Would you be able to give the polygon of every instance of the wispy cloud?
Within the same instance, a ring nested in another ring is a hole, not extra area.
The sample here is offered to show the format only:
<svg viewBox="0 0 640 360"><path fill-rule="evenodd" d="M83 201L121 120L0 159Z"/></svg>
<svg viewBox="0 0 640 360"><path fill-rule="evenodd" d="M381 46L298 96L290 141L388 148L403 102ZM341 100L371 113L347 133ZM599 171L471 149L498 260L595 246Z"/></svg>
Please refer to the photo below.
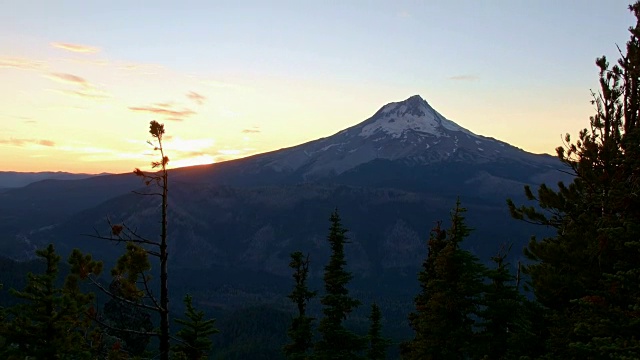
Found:
<svg viewBox="0 0 640 360"><path fill-rule="evenodd" d="M452 76L448 78L449 80L460 81L476 81L480 79L479 76L475 75L467 74L462 74L464 75L460 75Z"/></svg>
<svg viewBox="0 0 640 360"><path fill-rule="evenodd" d="M0 68L5 68L27 70L39 70L44 68L47 66L43 62L25 58L20 58L0 57Z"/></svg>
<svg viewBox="0 0 640 360"><path fill-rule="evenodd" d="M167 103L157 103L150 106L143 106L129 107L129 110L136 112L143 112L165 116L165 120L178 121L183 121L185 118L197 114L193 110L186 108L177 109L174 105Z"/></svg>
<svg viewBox="0 0 640 360"><path fill-rule="evenodd" d="M111 94L106 91L97 88L87 80L85 78L75 75L67 73L50 73L43 75L47 78L56 82L72 86L72 89L53 89L53 91L69 96L87 99L99 100L111 97Z"/></svg>
<svg viewBox="0 0 640 360"><path fill-rule="evenodd" d="M258 126L253 126L255 127L244 129L243 128L242 133L247 134L256 133L260 133L261 131Z"/></svg>
<svg viewBox="0 0 640 360"><path fill-rule="evenodd" d="M55 142L50 140L42 139L35 139L13 138L8 139L0 139L0 145L9 145L13 146L22 147L28 145L38 145L42 146L51 147L55 146Z"/></svg>
<svg viewBox="0 0 640 360"><path fill-rule="evenodd" d="M86 99L91 99L98 100L112 97L108 92L93 88L85 88L87 89L75 90L55 90L55 91L63 94L81 98Z"/></svg>
<svg viewBox="0 0 640 360"><path fill-rule="evenodd" d="M38 140L37 143L39 145L50 147L51 147L55 146L55 142L50 140Z"/></svg>
<svg viewBox="0 0 640 360"><path fill-rule="evenodd" d="M397 13L397 16L401 18L410 18L412 17L410 13L408 11L404 10Z"/></svg>
<svg viewBox="0 0 640 360"><path fill-rule="evenodd" d="M156 64L140 63L116 63L116 67L120 70L136 72L143 75L155 75L167 69L164 66Z"/></svg>
<svg viewBox="0 0 640 360"><path fill-rule="evenodd" d="M202 105L206 99L207 98L198 93L191 91L185 96L191 100L195 102L199 105Z"/></svg>
<svg viewBox="0 0 640 360"><path fill-rule="evenodd" d="M68 51L79 53L96 53L100 51L100 49L96 47L77 44L58 42L53 42L49 44L53 47L61 49Z"/></svg>
<svg viewBox="0 0 640 360"><path fill-rule="evenodd" d="M68 58L62 59L63 61L78 64L96 66L103 67L111 65L115 66L111 61L104 59L84 58L79 58L75 57L77 58Z"/></svg>
<svg viewBox="0 0 640 360"><path fill-rule="evenodd" d="M82 77L66 73L49 73L44 76L54 81L66 84L77 85L85 87L89 87L90 85L88 81Z"/></svg>
<svg viewBox="0 0 640 360"><path fill-rule="evenodd" d="M218 153L224 155L238 155L243 153L243 150L237 149L221 149L223 150L218 150Z"/></svg>

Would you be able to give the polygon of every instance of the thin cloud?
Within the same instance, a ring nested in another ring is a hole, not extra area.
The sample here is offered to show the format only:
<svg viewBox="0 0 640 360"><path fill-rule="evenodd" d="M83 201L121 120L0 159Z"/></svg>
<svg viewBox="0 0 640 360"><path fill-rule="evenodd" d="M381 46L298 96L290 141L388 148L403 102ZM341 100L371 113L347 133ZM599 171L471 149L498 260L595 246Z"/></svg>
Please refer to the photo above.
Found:
<svg viewBox="0 0 640 360"><path fill-rule="evenodd" d="M401 11L397 13L397 16L401 18L410 18L412 17L410 13L407 11Z"/></svg>
<svg viewBox="0 0 640 360"><path fill-rule="evenodd" d="M92 53L96 53L100 51L100 49L96 47L89 46L77 44L58 42L53 42L49 44L53 47L73 52L78 53L83 53L87 54Z"/></svg>
<svg viewBox="0 0 640 360"><path fill-rule="evenodd" d="M55 142L50 140L40 140L36 142L38 143L36 144L49 147L53 147L55 146Z"/></svg>
<svg viewBox="0 0 640 360"><path fill-rule="evenodd" d="M199 105L202 105L206 99L207 98L198 93L191 91L185 96L191 100L195 102Z"/></svg>
<svg viewBox="0 0 640 360"><path fill-rule="evenodd" d="M56 82L68 85L72 85L74 89L51 89L54 91L66 95L79 98L86 99L99 100L111 97L111 94L94 86L87 80L79 76L67 73L51 73L43 75L47 78Z"/></svg>
<svg viewBox="0 0 640 360"><path fill-rule="evenodd" d="M51 147L55 146L55 142L50 140L40 139L35 139L13 138L8 139L0 139L0 145L9 145L13 146L22 147L28 145L38 145L42 146Z"/></svg>
<svg viewBox="0 0 640 360"><path fill-rule="evenodd" d="M237 149L221 149L223 150L218 150L218 153L224 155L238 155L243 153L243 150Z"/></svg>
<svg viewBox="0 0 640 360"><path fill-rule="evenodd" d="M91 99L98 100L107 98L111 98L111 94L107 93L107 92L96 89L90 88L79 90L55 90L58 92L63 94L81 98L86 99Z"/></svg>
<svg viewBox="0 0 640 360"><path fill-rule="evenodd" d="M113 64L108 60L103 59L81 58L67 58L65 59L61 59L64 61L77 64L90 65L98 66L103 67L108 66Z"/></svg>
<svg viewBox="0 0 640 360"><path fill-rule="evenodd" d="M18 58L0 57L0 68L4 68L26 70L38 70L46 67L43 62L25 58Z"/></svg>
<svg viewBox="0 0 640 360"><path fill-rule="evenodd" d="M460 81L476 81L480 79L479 77L480 76L464 74L466 75L460 75L452 76L448 78L449 80Z"/></svg>
<svg viewBox="0 0 640 360"><path fill-rule="evenodd" d="M145 75L155 75L166 69L164 66L156 64L136 63L117 63L117 69L125 71L134 71L140 74Z"/></svg>
<svg viewBox="0 0 640 360"><path fill-rule="evenodd" d="M49 73L44 76L54 81L66 84L77 85L85 87L89 87L90 86L89 82L85 79L81 77L72 74L64 73Z"/></svg>
<svg viewBox="0 0 640 360"><path fill-rule="evenodd" d="M177 109L170 104L166 103L159 103L149 106L129 107L129 110L136 112L144 112L159 115L164 115L166 120L178 121L182 121L188 117L196 114L196 112L192 110L187 108Z"/></svg>
<svg viewBox="0 0 640 360"><path fill-rule="evenodd" d="M243 129L242 132L242 133L247 134L255 133L259 133L262 131L257 127L254 127L252 128Z"/></svg>
<svg viewBox="0 0 640 360"><path fill-rule="evenodd" d="M186 157L196 157L205 155L209 155L208 153L201 151L193 151L189 152L186 152L181 154L181 156Z"/></svg>

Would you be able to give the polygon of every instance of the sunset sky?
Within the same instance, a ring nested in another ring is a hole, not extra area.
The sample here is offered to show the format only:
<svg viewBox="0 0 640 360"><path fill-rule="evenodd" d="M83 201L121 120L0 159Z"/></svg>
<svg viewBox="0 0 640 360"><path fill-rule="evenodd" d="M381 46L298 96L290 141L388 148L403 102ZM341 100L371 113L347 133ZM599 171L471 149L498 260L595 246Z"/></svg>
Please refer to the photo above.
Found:
<svg viewBox="0 0 640 360"><path fill-rule="evenodd" d="M623 49L633 18L626 9L630 1L606 0L370 1L276 1L125 1L3 0L0 12L0 171L126 172L152 161L147 144L149 120L164 122L169 137L164 145L173 166L217 162L286 147L323 137L365 120L384 104L419 94L444 116L478 134L494 137L535 153L553 153L565 132L578 133L593 113L590 90L597 90L596 56L607 55L612 63L617 57L616 43Z"/></svg>

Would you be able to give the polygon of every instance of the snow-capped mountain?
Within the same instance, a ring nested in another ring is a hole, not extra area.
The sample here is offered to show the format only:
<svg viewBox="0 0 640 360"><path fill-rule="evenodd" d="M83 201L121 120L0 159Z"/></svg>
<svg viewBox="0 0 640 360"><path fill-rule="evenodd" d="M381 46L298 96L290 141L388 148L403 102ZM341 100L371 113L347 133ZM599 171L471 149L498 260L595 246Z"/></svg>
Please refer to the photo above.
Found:
<svg viewBox="0 0 640 360"><path fill-rule="evenodd" d="M177 169L171 177L177 181L248 187L268 185L275 186L309 183L338 184L382 188L392 188L419 192L480 197L501 202L507 197L520 196L524 185L536 185L542 183L555 184L560 180L567 180L567 176L557 170L563 166L556 157L530 153L493 138L478 135L445 118L417 94L403 101L390 103L378 110L374 115L360 123L330 136L296 146L237 160L199 167Z"/></svg>
<svg viewBox="0 0 640 360"><path fill-rule="evenodd" d="M419 96L415 95L401 102L395 102L385 105L370 118L352 127L348 128L333 135L290 148L284 149L238 161L233 167L242 164L242 172L246 175L268 172L274 172L281 175L294 174L298 181L314 181L343 174L375 160L385 160L399 162L409 166L420 166L451 161L456 162L463 161L477 164L503 160L540 165L557 166L556 158L546 155L534 155L495 139L477 135L441 115ZM220 168L225 168L225 164L220 164Z"/></svg>

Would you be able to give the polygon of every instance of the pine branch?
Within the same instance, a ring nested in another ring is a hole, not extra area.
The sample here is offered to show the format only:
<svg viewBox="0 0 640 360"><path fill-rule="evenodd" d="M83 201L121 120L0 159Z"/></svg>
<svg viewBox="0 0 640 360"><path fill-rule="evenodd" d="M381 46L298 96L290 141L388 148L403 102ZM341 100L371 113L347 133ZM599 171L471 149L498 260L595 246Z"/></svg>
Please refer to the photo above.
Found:
<svg viewBox="0 0 640 360"><path fill-rule="evenodd" d="M161 193L144 193L136 191L132 191L132 193L139 195L148 196L158 196L162 197L164 195Z"/></svg>
<svg viewBox="0 0 640 360"><path fill-rule="evenodd" d="M159 312L163 310L159 307L156 307L141 303L136 302L117 295L104 288L103 286L90 276L87 276L91 282L93 284L99 288L102 292L109 296L114 300L121 301L132 306L133 306Z"/></svg>
<svg viewBox="0 0 640 360"><path fill-rule="evenodd" d="M97 323L102 326L112 331L129 333L146 336L160 337L162 333L156 332L148 332L128 329L118 328L108 324L101 320L100 320L98 316L89 316L89 318ZM194 349L196 348L189 344L185 341L179 338L173 337L175 336L170 336L171 339L182 344Z"/></svg>
<svg viewBox="0 0 640 360"><path fill-rule="evenodd" d="M130 242L140 244L145 244L150 245L159 246L159 244L155 242L148 240L144 240L128 239L118 238L108 237L100 235L82 234L80 235L92 238L104 240L108 240L118 244L119 243L125 243ZM155 255L155 253L151 252L149 252L150 254Z"/></svg>
<svg viewBox="0 0 640 360"><path fill-rule="evenodd" d="M96 322L101 326L113 331L128 333L146 336L150 336L159 337L161 333L154 332L150 332L135 330L118 328L110 325L99 319L98 316L90 316L91 319Z"/></svg>
<svg viewBox="0 0 640 360"><path fill-rule="evenodd" d="M143 274L145 273L140 273L141 276L143 280L142 282L144 286L145 290L145 291L150 299L151 299L153 303L158 309L162 309L162 308L158 303L156 299L153 295L153 294L149 288L148 285L147 277Z"/></svg>

